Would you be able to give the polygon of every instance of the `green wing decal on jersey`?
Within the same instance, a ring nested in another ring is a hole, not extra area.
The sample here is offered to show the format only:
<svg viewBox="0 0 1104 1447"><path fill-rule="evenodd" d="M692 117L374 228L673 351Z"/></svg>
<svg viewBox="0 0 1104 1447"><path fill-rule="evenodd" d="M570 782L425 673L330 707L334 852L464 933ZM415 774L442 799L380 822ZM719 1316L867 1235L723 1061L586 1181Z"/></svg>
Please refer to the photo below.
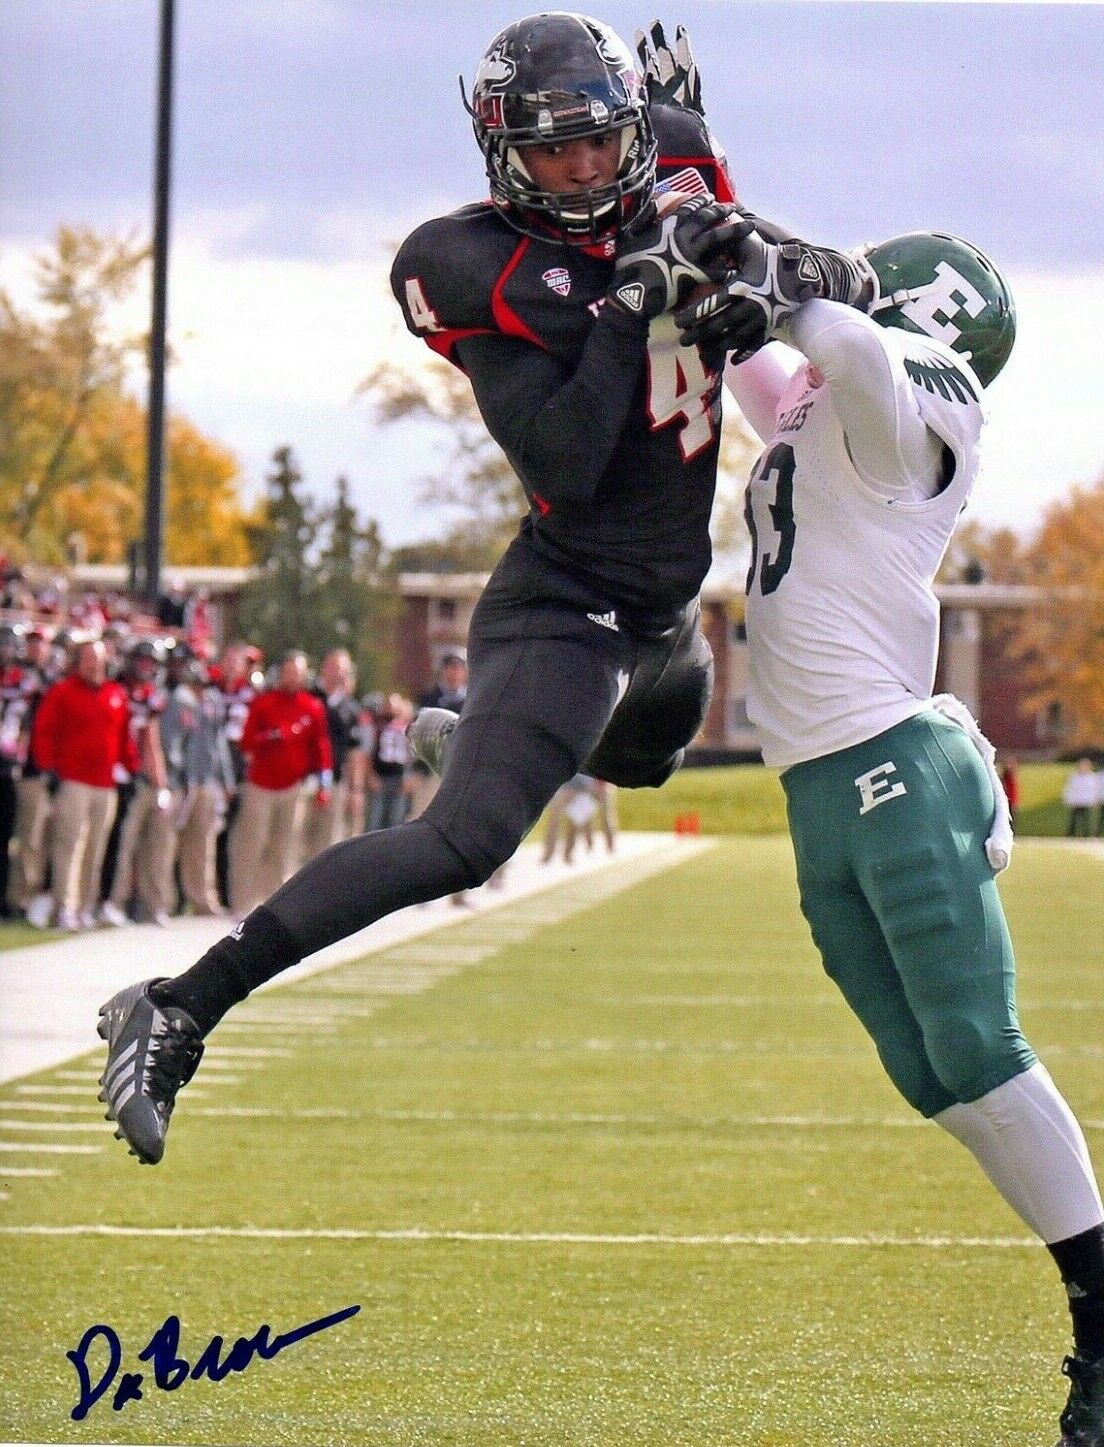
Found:
<svg viewBox="0 0 1104 1447"><path fill-rule="evenodd" d="M970 399L977 401L977 394L963 372L947 361L933 356L927 363L914 357L906 357L904 363L906 373L915 385L924 387L927 391L964 404Z"/></svg>

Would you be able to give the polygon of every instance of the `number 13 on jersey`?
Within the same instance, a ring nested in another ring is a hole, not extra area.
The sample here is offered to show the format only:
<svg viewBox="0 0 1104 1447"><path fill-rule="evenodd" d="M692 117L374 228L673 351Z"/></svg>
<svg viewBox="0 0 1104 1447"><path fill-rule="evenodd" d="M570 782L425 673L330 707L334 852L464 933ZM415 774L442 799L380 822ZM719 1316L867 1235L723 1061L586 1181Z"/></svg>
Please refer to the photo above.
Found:
<svg viewBox="0 0 1104 1447"><path fill-rule="evenodd" d="M793 449L787 444L777 444L761 457L752 474L745 496L745 517L752 544L751 561L746 582L746 591L750 596L757 580L763 597L776 590L791 565L796 531L793 503L795 460Z"/></svg>

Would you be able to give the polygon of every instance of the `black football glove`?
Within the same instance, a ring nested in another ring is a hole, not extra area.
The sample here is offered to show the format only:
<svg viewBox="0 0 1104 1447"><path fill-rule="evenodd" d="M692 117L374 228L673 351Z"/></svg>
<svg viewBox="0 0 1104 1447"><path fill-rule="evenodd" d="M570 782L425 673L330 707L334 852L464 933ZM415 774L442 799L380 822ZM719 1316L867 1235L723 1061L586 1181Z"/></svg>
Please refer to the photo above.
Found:
<svg viewBox="0 0 1104 1447"><path fill-rule="evenodd" d="M702 102L700 77L685 27L678 25L674 48L667 42L661 21L654 20L647 34L637 30L634 37L643 72L648 103L672 105L690 110L704 118Z"/></svg>
<svg viewBox="0 0 1104 1447"><path fill-rule="evenodd" d="M753 228L726 257L733 269L718 289L675 315L685 345L723 346L743 357L758 349L799 306L815 297L862 306L869 287L867 271L860 262L829 249L812 247L795 239L776 241L768 240ZM714 269L721 257L713 256Z"/></svg>
<svg viewBox="0 0 1104 1447"><path fill-rule="evenodd" d="M726 268L713 260L718 254L729 255L748 225L735 206L694 196L658 221L653 206L620 236L616 253L614 282L607 296L608 303L627 313L651 319L676 306L693 286L722 278Z"/></svg>

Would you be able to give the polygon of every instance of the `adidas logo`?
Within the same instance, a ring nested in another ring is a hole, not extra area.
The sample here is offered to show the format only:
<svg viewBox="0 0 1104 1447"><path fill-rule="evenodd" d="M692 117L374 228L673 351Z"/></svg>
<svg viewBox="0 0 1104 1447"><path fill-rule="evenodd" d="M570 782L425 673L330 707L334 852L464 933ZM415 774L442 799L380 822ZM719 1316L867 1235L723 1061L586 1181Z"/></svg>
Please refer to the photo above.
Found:
<svg viewBox="0 0 1104 1447"><path fill-rule="evenodd" d="M808 253L803 253L798 268L798 276L800 280L815 283L820 280L820 273L815 261Z"/></svg>
<svg viewBox="0 0 1104 1447"><path fill-rule="evenodd" d="M234 926L229 933L229 937L236 940L240 940L243 935L245 921L243 919Z"/></svg>
<svg viewBox="0 0 1104 1447"><path fill-rule="evenodd" d="M612 610L608 612L600 614L596 613L589 613L586 615L589 620L599 625L615 631L620 631L616 618L615 611Z"/></svg>
<svg viewBox="0 0 1104 1447"><path fill-rule="evenodd" d="M637 282L627 284L617 290L616 295L620 302L631 311L639 313L643 310L645 291L643 284Z"/></svg>

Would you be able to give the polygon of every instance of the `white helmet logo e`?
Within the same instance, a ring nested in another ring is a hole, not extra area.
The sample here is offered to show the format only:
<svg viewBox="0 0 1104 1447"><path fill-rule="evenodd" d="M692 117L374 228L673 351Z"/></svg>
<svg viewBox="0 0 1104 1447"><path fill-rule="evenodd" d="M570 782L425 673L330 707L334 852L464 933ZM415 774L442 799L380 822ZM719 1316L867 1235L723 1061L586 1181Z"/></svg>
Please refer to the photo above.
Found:
<svg viewBox="0 0 1104 1447"><path fill-rule="evenodd" d="M905 299L899 303L899 310L925 334L952 346L962 336L961 328L955 325L953 318L962 310L971 318L978 317L987 305L986 300L969 281L944 260L935 267L935 280L926 286L910 288Z"/></svg>

